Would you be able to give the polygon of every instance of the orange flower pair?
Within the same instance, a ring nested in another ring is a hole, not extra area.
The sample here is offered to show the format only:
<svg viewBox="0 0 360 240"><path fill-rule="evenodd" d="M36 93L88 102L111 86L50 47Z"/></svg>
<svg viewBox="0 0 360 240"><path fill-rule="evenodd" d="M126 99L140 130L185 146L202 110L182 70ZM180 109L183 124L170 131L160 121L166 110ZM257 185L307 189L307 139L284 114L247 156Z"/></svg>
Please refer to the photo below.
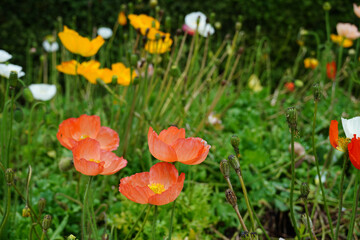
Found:
<svg viewBox="0 0 360 240"><path fill-rule="evenodd" d="M65 147L73 152L74 162L75 169L85 175L93 176L98 174L105 175L113 174L126 166L128 162L122 157L117 157L112 151L117 149L119 145L119 138L117 133L109 127L101 127L99 116L89 116L84 114L77 118L70 118L62 122L59 126L57 137L60 143Z"/></svg>

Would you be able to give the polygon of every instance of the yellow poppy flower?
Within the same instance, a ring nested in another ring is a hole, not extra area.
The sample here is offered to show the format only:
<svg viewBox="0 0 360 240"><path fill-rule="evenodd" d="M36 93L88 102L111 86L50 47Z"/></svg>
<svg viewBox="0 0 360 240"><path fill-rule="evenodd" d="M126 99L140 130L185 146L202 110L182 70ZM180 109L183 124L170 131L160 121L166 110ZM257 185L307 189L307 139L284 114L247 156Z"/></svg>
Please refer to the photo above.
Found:
<svg viewBox="0 0 360 240"><path fill-rule="evenodd" d="M71 75L76 75L76 66L80 64L75 60L71 60L71 61L62 62L61 64L56 67L57 70L66 74Z"/></svg>
<svg viewBox="0 0 360 240"><path fill-rule="evenodd" d="M99 76L98 77L103 80L103 82L107 84L112 82L112 78L114 74L112 70L107 68L102 68L104 69L99 69L98 74Z"/></svg>
<svg viewBox="0 0 360 240"><path fill-rule="evenodd" d="M121 11L118 16L118 23L123 26L125 26L127 23L127 19L125 14L124 11Z"/></svg>
<svg viewBox="0 0 360 240"><path fill-rule="evenodd" d="M128 17L130 21L130 24L136 29L140 29L142 35L145 35L147 30L153 28L157 30L160 28L160 24L159 21L158 21L152 17L148 16L144 14L137 15L133 14L129 14Z"/></svg>
<svg viewBox="0 0 360 240"><path fill-rule="evenodd" d="M113 74L117 76L117 83L124 86L128 86L130 84L131 80L133 81L136 76L137 78L137 75L135 71L132 71L132 77L130 74L130 68L126 68L126 66L122 63L119 62L119 63L112 64L112 70Z"/></svg>
<svg viewBox="0 0 360 240"><path fill-rule="evenodd" d="M81 63L78 67L78 68L77 72L88 80L90 83L95 84L96 84L96 79L100 77L100 72L99 70L100 64L101 63L95 60L89 60L91 61Z"/></svg>
<svg viewBox="0 0 360 240"><path fill-rule="evenodd" d="M352 46L353 45L353 41L345 37L339 35L331 34L330 36L332 41L337 44L339 45L343 44L341 45L345 48L348 48Z"/></svg>
<svg viewBox="0 0 360 240"><path fill-rule="evenodd" d="M148 40L145 45L145 50L150 53L153 54L162 54L168 51L170 51L171 46L173 42L171 38L166 38L163 40L164 39L154 40Z"/></svg>
<svg viewBox="0 0 360 240"><path fill-rule="evenodd" d="M103 45L105 41L104 40L101 36L98 36L94 39L90 41L89 39L81 36L75 31L68 28L68 27L64 26L64 31L59 33L58 35L62 43L65 47L68 50L73 53L78 54L84 57L89 57L94 55L98 52L99 48Z"/></svg>
<svg viewBox="0 0 360 240"><path fill-rule="evenodd" d="M154 28L150 28L148 32L146 33L145 31L145 34L147 38L147 39L152 40L156 40L156 35L159 34L160 38L170 38L170 33L165 33Z"/></svg>
<svg viewBox="0 0 360 240"><path fill-rule="evenodd" d="M317 59L313 58L308 58L304 59L304 64L305 68L309 68L314 69L318 66L319 63Z"/></svg>
<svg viewBox="0 0 360 240"><path fill-rule="evenodd" d="M256 74L252 74L249 79L248 82L248 87L254 92L260 92L263 88L259 79Z"/></svg>

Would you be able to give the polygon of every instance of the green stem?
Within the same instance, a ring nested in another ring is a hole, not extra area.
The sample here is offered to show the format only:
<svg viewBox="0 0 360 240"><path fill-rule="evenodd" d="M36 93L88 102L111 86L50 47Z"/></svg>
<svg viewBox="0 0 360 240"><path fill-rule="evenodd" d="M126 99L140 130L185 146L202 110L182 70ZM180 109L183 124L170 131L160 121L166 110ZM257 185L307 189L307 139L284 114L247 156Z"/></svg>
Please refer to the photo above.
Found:
<svg viewBox="0 0 360 240"><path fill-rule="evenodd" d="M269 236L261 223L255 212L251 203L250 201L250 206L252 211L254 214L255 219L257 223L260 227L261 228L263 233L264 233L267 240L271 240Z"/></svg>
<svg viewBox="0 0 360 240"><path fill-rule="evenodd" d="M0 236L3 237L7 237L3 235L4 233L5 227L7 224L8 219L10 214L11 198L11 190L9 185L7 185L7 195L6 204L5 213L2 220L0 228Z"/></svg>
<svg viewBox="0 0 360 240"><path fill-rule="evenodd" d="M242 189L246 203L248 211L249 211L250 218L252 226L252 230L254 231L256 230L255 227L255 223L254 221L252 209L251 209L249 200L246 187L243 180L241 173L241 169L240 171L237 171L237 174L241 184Z"/></svg>
<svg viewBox="0 0 360 240"><path fill-rule="evenodd" d="M351 217L350 226L347 238L347 240L351 240L352 238L354 228L355 220L357 212L357 208L359 199L360 189L359 183L360 175L360 170L357 170L356 175L355 185L354 190L354 196L353 203L355 202L352 207L352 213ZM355 190L358 189L357 191Z"/></svg>
<svg viewBox="0 0 360 240"><path fill-rule="evenodd" d="M134 230L137 225L137 224L144 213L146 209L150 207L150 205L146 205L148 206L145 206L139 215L135 222L136 223L133 223L132 227L129 232L126 236L124 240L126 240L130 237L131 237L132 234Z"/></svg>
<svg viewBox="0 0 360 240"><path fill-rule="evenodd" d="M156 223L158 211L158 206L155 205L154 210L153 222L152 231L152 239L155 240L156 240Z"/></svg>
<svg viewBox="0 0 360 240"><path fill-rule="evenodd" d="M294 203L293 199L294 195L294 191L295 173L295 163L294 144L294 137L295 133L293 129L291 129L291 182L290 201L290 211L291 219L296 235L299 238L297 239L301 239L300 236L297 226L294 210Z"/></svg>
<svg viewBox="0 0 360 240"><path fill-rule="evenodd" d="M345 173L347 165L349 158L346 152L345 156L345 159L343 164L343 168L341 176L340 188L339 199L338 213L338 217L336 227L335 235L335 239L338 239L339 230L340 226L342 212L343 198L343 188Z"/></svg>
<svg viewBox="0 0 360 240"><path fill-rule="evenodd" d="M307 223L308 230L311 240L313 240L314 239L313 234L312 227L311 229L310 219L309 212L307 204L308 204L307 199L304 199L305 211L306 211Z"/></svg>
<svg viewBox="0 0 360 240"><path fill-rule="evenodd" d="M141 232L142 232L146 222L149 215L149 213L151 209L151 204L146 214L143 222L140 229L134 239L135 240L139 237Z"/></svg>
<svg viewBox="0 0 360 240"><path fill-rule="evenodd" d="M82 232L83 236L82 239L86 239L86 216L87 206L88 194L92 179L93 179L93 176L90 176L85 191L83 199L82 219Z"/></svg>
<svg viewBox="0 0 360 240"><path fill-rule="evenodd" d="M14 107L13 108L14 103L14 99L15 89L11 89L11 97L10 114L10 118L9 127L8 129L10 133L9 132L9 137L7 145L6 160L6 166L9 167L10 159L9 157L10 153L10 148L12 140L13 133L12 128L13 119Z"/></svg>
<svg viewBox="0 0 360 240"><path fill-rule="evenodd" d="M334 239L334 234L333 230L332 221L329 211L325 193L322 181L321 180L321 175L320 171L318 158L316 150L315 139L315 128L316 122L317 106L318 102L316 101L315 100L314 109L313 127L312 132L312 142L313 154L315 158L315 160L319 182L325 209L330 228L330 234L332 239Z"/></svg>
<svg viewBox="0 0 360 240"><path fill-rule="evenodd" d="M42 231L41 240L44 240L45 235L45 231Z"/></svg>
<svg viewBox="0 0 360 240"><path fill-rule="evenodd" d="M168 240L171 240L173 225L174 211L175 213L176 198L173 203L172 209L171 212L170 225L169 229L169 233Z"/></svg>
<svg viewBox="0 0 360 240"><path fill-rule="evenodd" d="M331 101L331 107L330 105L331 114L332 116L335 95L336 83L340 75L341 66L342 62L343 48L343 41L340 46L338 57L337 66L337 72L335 78L333 82L332 88ZM332 117L329 118L332 119Z"/></svg>

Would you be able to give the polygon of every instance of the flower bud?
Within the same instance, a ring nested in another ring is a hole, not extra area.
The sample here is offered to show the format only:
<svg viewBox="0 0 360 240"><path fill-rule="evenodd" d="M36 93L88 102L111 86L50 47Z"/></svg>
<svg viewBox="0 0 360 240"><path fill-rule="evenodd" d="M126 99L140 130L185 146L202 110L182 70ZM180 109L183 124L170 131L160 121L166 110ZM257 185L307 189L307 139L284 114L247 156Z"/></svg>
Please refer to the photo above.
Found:
<svg viewBox="0 0 360 240"><path fill-rule="evenodd" d="M18 79L18 75L16 71L11 71L10 73L9 80L10 86L11 88L15 88L17 85Z"/></svg>
<svg viewBox="0 0 360 240"><path fill-rule="evenodd" d="M67 238L67 240L76 240L76 237L72 234L70 234Z"/></svg>
<svg viewBox="0 0 360 240"><path fill-rule="evenodd" d="M130 13L133 13L134 9L134 4L131 2L128 3L128 8Z"/></svg>
<svg viewBox="0 0 360 240"><path fill-rule="evenodd" d="M313 85L313 93L314 101L316 102L320 101L321 95L321 91L320 87L318 83L317 83Z"/></svg>
<svg viewBox="0 0 360 240"><path fill-rule="evenodd" d="M229 203L235 208L237 205L237 198L235 194L231 189L227 189L225 192L226 198Z"/></svg>
<svg viewBox="0 0 360 240"><path fill-rule="evenodd" d="M158 1L156 0L150 0L150 5L153 9L154 8L158 5Z"/></svg>
<svg viewBox="0 0 360 240"><path fill-rule="evenodd" d="M171 17L170 16L166 16L165 21L165 30L166 28L169 32L171 28Z"/></svg>
<svg viewBox="0 0 360 240"><path fill-rule="evenodd" d="M234 150L237 157L239 157L240 156L239 149L240 140L238 136L237 135L233 135L231 138L231 144Z"/></svg>
<svg viewBox="0 0 360 240"><path fill-rule="evenodd" d="M310 191L309 187L307 183L303 182L300 187L301 197L301 198L306 199L307 199L308 195L309 195Z"/></svg>
<svg viewBox="0 0 360 240"><path fill-rule="evenodd" d="M127 42L129 36L128 33L125 32L124 34L123 32L123 36L124 42Z"/></svg>
<svg viewBox="0 0 360 240"><path fill-rule="evenodd" d="M212 25L215 21L216 14L213 12L211 12L210 15L209 20Z"/></svg>
<svg viewBox="0 0 360 240"><path fill-rule="evenodd" d="M294 80L296 81L294 82L296 87L300 87L299 88L304 86L304 84L302 80L296 79L298 80Z"/></svg>
<svg viewBox="0 0 360 240"><path fill-rule="evenodd" d="M14 119L17 123L21 123L23 121L24 117L24 116L23 112L21 108L16 108L14 112Z"/></svg>
<svg viewBox="0 0 360 240"><path fill-rule="evenodd" d="M326 11L330 11L331 9L331 4L329 2L325 2L323 5L323 9Z"/></svg>
<svg viewBox="0 0 360 240"><path fill-rule="evenodd" d="M6 169L5 175L6 181L9 186L12 185L14 176L13 170L11 168L7 168L9 169Z"/></svg>
<svg viewBox="0 0 360 240"><path fill-rule="evenodd" d="M215 29L220 30L222 26L221 22L217 21L214 23L214 25Z"/></svg>
<svg viewBox="0 0 360 240"><path fill-rule="evenodd" d="M242 26L242 23L240 22L236 22L235 27L235 28L238 32L241 28Z"/></svg>
<svg viewBox="0 0 360 240"><path fill-rule="evenodd" d="M46 205L46 201L45 198L40 198L38 202L38 210L40 214L44 211Z"/></svg>
<svg viewBox="0 0 360 240"><path fill-rule="evenodd" d="M31 212L29 207L27 206L25 206L22 211L22 216L25 217L30 217L31 216Z"/></svg>
<svg viewBox="0 0 360 240"><path fill-rule="evenodd" d="M220 170L224 177L225 178L229 178L230 172L230 167L228 161L226 159L222 159L224 160L221 160L220 165Z"/></svg>
<svg viewBox="0 0 360 240"><path fill-rule="evenodd" d="M137 66L138 56L135 54L131 54L130 59L131 65L136 67Z"/></svg>
<svg viewBox="0 0 360 240"><path fill-rule="evenodd" d="M42 222L42 227L43 231L47 231L49 229L51 225L52 217L49 215L45 215Z"/></svg>
<svg viewBox="0 0 360 240"><path fill-rule="evenodd" d="M240 164L238 159L233 155L229 155L228 158L228 160L231 166L236 172L240 171Z"/></svg>
<svg viewBox="0 0 360 240"><path fill-rule="evenodd" d="M72 169L73 165L73 161L72 159L68 157L65 157L61 159L58 165L60 170L63 172L67 171L71 169Z"/></svg>
<svg viewBox="0 0 360 240"><path fill-rule="evenodd" d="M297 130L297 112L295 107L289 107L286 112L286 116L289 127L291 130L296 132Z"/></svg>
<svg viewBox="0 0 360 240"><path fill-rule="evenodd" d="M34 101L34 98L29 88L25 88L23 91L24 98L29 102L30 102L30 103Z"/></svg>

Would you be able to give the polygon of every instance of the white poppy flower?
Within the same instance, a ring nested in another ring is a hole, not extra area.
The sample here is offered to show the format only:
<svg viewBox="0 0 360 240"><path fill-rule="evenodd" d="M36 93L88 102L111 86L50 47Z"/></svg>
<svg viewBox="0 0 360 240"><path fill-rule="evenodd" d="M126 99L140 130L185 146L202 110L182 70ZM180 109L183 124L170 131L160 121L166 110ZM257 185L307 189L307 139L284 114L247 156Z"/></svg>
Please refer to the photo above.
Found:
<svg viewBox="0 0 360 240"><path fill-rule="evenodd" d="M59 47L58 43L56 42L54 42L50 43L49 41L45 40L44 40L42 44L42 45L46 52L54 52L58 51Z"/></svg>
<svg viewBox="0 0 360 240"><path fill-rule="evenodd" d="M12 55L7 52L4 50L0 50L0 62L7 62L8 60L12 58Z"/></svg>
<svg viewBox="0 0 360 240"><path fill-rule="evenodd" d="M100 36L105 39L109 39L112 36L113 32L110 28L104 27L100 27L97 32L99 36L100 34Z"/></svg>
<svg viewBox="0 0 360 240"><path fill-rule="evenodd" d="M35 100L47 101L51 99L55 96L57 90L55 85L49 84L33 84L29 85L29 88Z"/></svg>
<svg viewBox="0 0 360 240"><path fill-rule="evenodd" d="M200 18L198 29L199 34L203 36L204 37L208 37L208 35L213 35L215 31L211 24L207 23L206 22L206 15L201 12L193 12L185 16L185 27L183 27L184 30L189 32L190 34L194 32L196 32L195 31L197 27L197 19Z"/></svg>
<svg viewBox="0 0 360 240"><path fill-rule="evenodd" d="M346 137L352 139L354 136L355 135L358 137L360 137L360 116L349 119L341 118L342 122L342 124Z"/></svg>
<svg viewBox="0 0 360 240"><path fill-rule="evenodd" d="M19 78L25 75L26 74L22 71L22 67L17 65L11 64L0 64L0 76L2 76L6 78L9 78L10 76L10 72L13 71L17 72Z"/></svg>

